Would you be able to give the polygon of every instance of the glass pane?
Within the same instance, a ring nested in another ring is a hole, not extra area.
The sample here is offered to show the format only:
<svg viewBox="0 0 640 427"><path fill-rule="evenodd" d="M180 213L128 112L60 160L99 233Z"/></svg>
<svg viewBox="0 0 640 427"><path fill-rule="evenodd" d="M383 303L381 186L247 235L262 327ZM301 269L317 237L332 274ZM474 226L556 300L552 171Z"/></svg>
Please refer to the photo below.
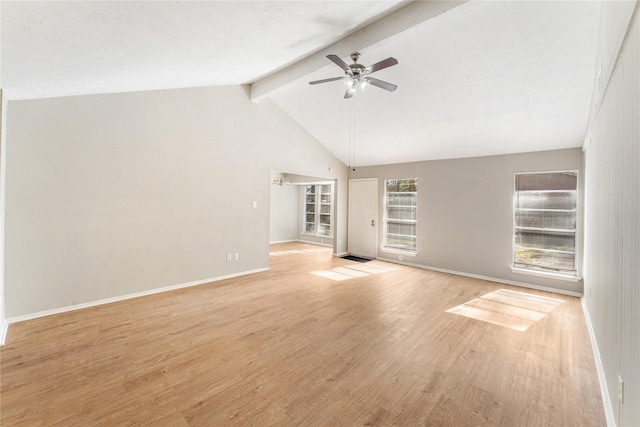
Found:
<svg viewBox="0 0 640 427"><path fill-rule="evenodd" d="M306 184L305 189L306 194L315 194L315 185L307 185Z"/></svg>
<svg viewBox="0 0 640 427"><path fill-rule="evenodd" d="M516 248L514 256L514 266L517 267L564 273L573 273L575 270L575 255L570 253L554 252L546 252L532 249L520 248Z"/></svg>
<svg viewBox="0 0 640 427"><path fill-rule="evenodd" d="M516 246L528 248L546 249L560 251L574 252L575 244L575 233L560 233L525 231L515 231L515 242Z"/></svg>
<svg viewBox="0 0 640 427"><path fill-rule="evenodd" d="M321 214L319 220L320 220L320 224L330 224L330 215L325 214Z"/></svg>
<svg viewBox="0 0 640 427"><path fill-rule="evenodd" d="M315 204L311 204L307 203L306 206L306 213L315 213Z"/></svg>
<svg viewBox="0 0 640 427"><path fill-rule="evenodd" d="M565 172L553 172L522 174L516 174L516 187L518 191L533 191L537 190L541 191L572 190L577 190L577 171L567 171Z"/></svg>
<svg viewBox="0 0 640 427"><path fill-rule="evenodd" d="M517 227L544 228L558 229L575 230L576 226L576 211L571 211L567 212L563 211L535 211L517 210L515 217L515 223Z"/></svg>
<svg viewBox="0 0 640 427"><path fill-rule="evenodd" d="M315 224L313 223L309 223L305 224L305 233L309 233L311 234L315 233Z"/></svg>
<svg viewBox="0 0 640 427"><path fill-rule="evenodd" d="M331 195L329 194L322 194L321 197L321 203L327 203L327 204L331 203Z"/></svg>
<svg viewBox="0 0 640 427"><path fill-rule="evenodd" d="M417 192L417 178L412 178L410 179L390 179L386 181L386 192Z"/></svg>
<svg viewBox="0 0 640 427"><path fill-rule="evenodd" d="M387 207L387 218L390 220L394 219L411 220L416 220L416 207Z"/></svg>
<svg viewBox="0 0 640 427"><path fill-rule="evenodd" d="M331 212L331 205L322 205L321 208L321 213L326 214L330 214Z"/></svg>
<svg viewBox="0 0 640 427"><path fill-rule="evenodd" d="M327 236L328 238L331 234L331 229L330 225L320 225L318 232L318 235L323 236Z"/></svg>
<svg viewBox="0 0 640 427"><path fill-rule="evenodd" d="M534 209L562 209L566 210L575 208L577 203L577 191L542 192L534 191L536 192L518 192L517 203L519 208Z"/></svg>
<svg viewBox="0 0 640 427"><path fill-rule="evenodd" d="M385 246L399 249L414 250L416 249L416 238L411 236L387 235L387 242Z"/></svg>
<svg viewBox="0 0 640 427"><path fill-rule="evenodd" d="M387 233L389 234L410 236L411 237L415 237L416 233L416 223L398 223L389 221L387 224Z"/></svg>
<svg viewBox="0 0 640 427"><path fill-rule="evenodd" d="M322 185L321 188L321 193L324 194L329 194L329 196L332 192L332 185Z"/></svg>
<svg viewBox="0 0 640 427"><path fill-rule="evenodd" d="M417 197L416 193L399 193L396 192L392 193L387 193L387 206L416 206Z"/></svg>
<svg viewBox="0 0 640 427"><path fill-rule="evenodd" d="M305 221L311 223L315 222L315 214L306 214L306 218Z"/></svg>
<svg viewBox="0 0 640 427"><path fill-rule="evenodd" d="M316 196L313 194L307 194L305 199L306 203L315 203L316 201Z"/></svg>

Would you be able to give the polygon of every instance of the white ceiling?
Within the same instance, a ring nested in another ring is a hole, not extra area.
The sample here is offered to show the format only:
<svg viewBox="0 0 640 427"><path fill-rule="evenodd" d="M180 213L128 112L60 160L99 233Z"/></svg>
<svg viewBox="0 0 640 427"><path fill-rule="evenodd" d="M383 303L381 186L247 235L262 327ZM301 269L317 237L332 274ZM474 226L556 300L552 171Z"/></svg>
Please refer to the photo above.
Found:
<svg viewBox="0 0 640 427"><path fill-rule="evenodd" d="M398 1L110 2L1 2L1 82L9 100L210 85L227 85L282 80L267 95L345 163L355 166L533 151L581 146L587 123L594 78L600 3L583 1L490 1L450 2L433 18L418 19L415 11L434 6L435 2L402 3ZM399 85L393 94L372 86L349 101L343 99L344 87L340 81L310 87L308 81L342 75L342 71L323 56L333 52L348 62L352 49L362 52L361 63L368 65L393 55L400 63L373 76Z"/></svg>
<svg viewBox="0 0 640 427"><path fill-rule="evenodd" d="M108 1L1 1L2 18L2 84L10 99L23 99L213 85L234 85L248 83L290 64L336 41L364 25L397 8L401 1Z"/></svg>

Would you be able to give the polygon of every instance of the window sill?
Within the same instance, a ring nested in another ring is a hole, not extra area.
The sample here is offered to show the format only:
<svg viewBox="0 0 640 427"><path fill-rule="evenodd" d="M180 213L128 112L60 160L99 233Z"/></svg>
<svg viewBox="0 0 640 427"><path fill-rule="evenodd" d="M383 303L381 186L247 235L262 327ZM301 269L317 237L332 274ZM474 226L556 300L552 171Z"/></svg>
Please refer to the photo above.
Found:
<svg viewBox="0 0 640 427"><path fill-rule="evenodd" d="M548 272L519 268L511 266L511 271L518 274L522 274L548 278L566 281L574 282L578 282L582 280L582 278L578 276L573 275L569 275L557 273Z"/></svg>
<svg viewBox="0 0 640 427"><path fill-rule="evenodd" d="M330 236L317 234L313 233L309 233L303 232L300 234L307 236L317 237L322 238L332 239L333 238L329 235Z"/></svg>
<svg viewBox="0 0 640 427"><path fill-rule="evenodd" d="M415 251L398 249L394 248L388 248L383 246L379 249L384 252L402 255L411 257L415 257L419 254Z"/></svg>

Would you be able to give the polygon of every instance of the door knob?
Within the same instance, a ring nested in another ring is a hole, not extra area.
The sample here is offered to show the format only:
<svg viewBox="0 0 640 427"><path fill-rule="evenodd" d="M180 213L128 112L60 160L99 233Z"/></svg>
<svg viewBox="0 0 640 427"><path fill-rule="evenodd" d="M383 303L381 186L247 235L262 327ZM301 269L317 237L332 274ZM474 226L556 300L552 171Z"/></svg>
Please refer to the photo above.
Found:
<svg viewBox="0 0 640 427"><path fill-rule="evenodd" d="M371 226L374 227L375 225L373 218L371 221Z"/></svg>

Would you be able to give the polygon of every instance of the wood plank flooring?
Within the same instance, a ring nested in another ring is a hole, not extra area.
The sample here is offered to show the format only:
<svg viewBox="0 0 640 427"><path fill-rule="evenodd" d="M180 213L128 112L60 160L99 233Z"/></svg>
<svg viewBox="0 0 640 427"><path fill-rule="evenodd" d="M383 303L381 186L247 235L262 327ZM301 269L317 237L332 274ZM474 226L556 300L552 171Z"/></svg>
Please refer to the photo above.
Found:
<svg viewBox="0 0 640 427"><path fill-rule="evenodd" d="M0 417L2 426L222 426L226 425L375 426L401 425L606 426L593 356L579 299L512 287L501 284L395 265L396 270L338 281L315 275L310 272L350 266L356 263L331 256L331 250L297 243L272 245L271 271L10 325L6 346L1 350ZM445 311L498 289L514 290L564 300L559 306L522 332Z"/></svg>

